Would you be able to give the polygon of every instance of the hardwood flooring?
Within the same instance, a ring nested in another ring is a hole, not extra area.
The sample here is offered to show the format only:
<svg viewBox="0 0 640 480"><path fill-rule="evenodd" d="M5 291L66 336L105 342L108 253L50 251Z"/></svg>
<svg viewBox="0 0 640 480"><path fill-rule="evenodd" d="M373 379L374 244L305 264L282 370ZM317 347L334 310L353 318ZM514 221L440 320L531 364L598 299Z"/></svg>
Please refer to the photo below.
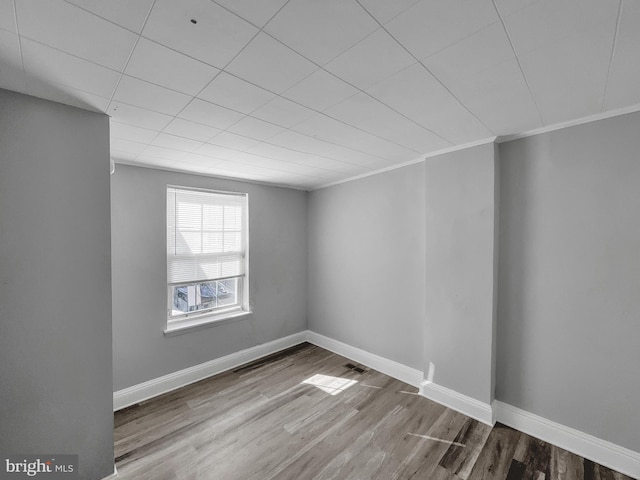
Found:
<svg viewBox="0 0 640 480"><path fill-rule="evenodd" d="M625 476L500 424L492 428L418 395L415 388L373 370L353 364L350 360L309 344L304 344L115 413L116 464L120 479L269 480L327 480L331 479L392 480L424 479L437 480L549 480L631 480Z"/></svg>

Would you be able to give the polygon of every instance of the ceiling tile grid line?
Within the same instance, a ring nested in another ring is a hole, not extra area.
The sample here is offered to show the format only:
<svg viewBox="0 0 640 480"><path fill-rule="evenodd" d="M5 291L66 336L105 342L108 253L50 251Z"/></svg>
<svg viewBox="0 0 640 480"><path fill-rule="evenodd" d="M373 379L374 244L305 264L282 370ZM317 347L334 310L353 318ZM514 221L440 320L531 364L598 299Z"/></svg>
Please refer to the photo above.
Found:
<svg viewBox="0 0 640 480"><path fill-rule="evenodd" d="M351 147L336 143L328 141L329 140L323 140L323 142L331 144L337 147L342 147L356 152L370 155L375 156L366 152L360 151ZM215 134L205 141L205 143L211 143L212 140L222 132L228 132L231 127L236 124L234 124L226 129L221 130L221 132ZM333 160L341 161L342 163L346 163L350 165L359 165L354 163L345 162L341 160L338 160L328 156L324 157ZM120 120L114 120L118 123L123 123L127 125L136 126L131 124L127 124L126 121ZM314 138L309 135L299 132L295 132L305 136L312 139ZM295 152L296 151L302 153L313 153L311 152L305 152L298 150L292 149L288 149ZM276 133L264 140L269 140L280 133ZM191 122L196 123L203 126L207 126L208 125L191 120ZM183 138L187 139L190 137L185 137L181 135L171 134ZM135 106L125 103L127 102L117 102L120 104ZM181 119L178 115L171 117L174 119ZM165 131L166 127L162 131L158 132L154 131L157 135ZM236 134L248 139L252 138L240 134ZM276 144L270 144L276 146L283 148L287 148ZM278 125L265 121L263 122L268 123L274 126ZM247 114L244 118L248 117L255 118ZM153 110L149 110L151 112L160 113L162 112L157 112ZM383 160L385 159L381 157L377 157ZM154 130L146 129L152 131Z"/></svg>
<svg viewBox="0 0 640 480"><path fill-rule="evenodd" d="M500 21L505 32L511 48L514 53L517 64L519 69L521 73L537 112L542 125L546 125L544 118L532 90L531 86L522 66L521 62L508 29L504 21L504 19L494 0L491 0L497 15Z"/></svg>
<svg viewBox="0 0 640 480"><path fill-rule="evenodd" d="M624 0L619 0L617 17L616 20L616 25L611 48L611 52L608 66L607 71L604 93L603 92L601 107L599 112L603 112L605 108L607 98L609 82L614 61L616 48L622 15L622 12Z"/></svg>
<svg viewBox="0 0 640 480"><path fill-rule="evenodd" d="M17 8L16 4L16 0L12 0L13 8L13 18L17 35L20 54L21 68L23 77L21 82L25 90L27 89L26 72L24 65L24 57L22 43L22 37L20 33L20 28L18 20Z"/></svg>
<svg viewBox="0 0 640 480"><path fill-rule="evenodd" d="M398 144L392 140L391 140L387 138L381 137L375 133L361 128L355 125L352 125L348 123L344 122L340 119L337 119L333 117L329 117L340 122L367 133L375 136L382 139L383 140L389 141L398 145L398 146L402 146L399 144ZM113 103L114 99L114 96L118 88L123 77L123 75L122 75L119 82L118 83L115 88L110 100L110 104ZM127 66L135 49L139 41L139 37L127 60L127 63L124 68L123 71L127 69ZM147 21L151 11L153 8L153 4L152 7L149 11L145 20L145 24ZM377 101L379 101L369 94L365 92L364 93ZM100 18L104 18L97 15L96 15L92 12L87 12L93 15L97 16ZM413 120L405 116L407 119L413 122ZM356 89L362 92L363 91L354 86ZM424 128L423 126L414 122L422 128ZM328 73L335 76L333 73L329 72L326 73ZM78 8L76 5L72 4L70 5L72 5L77 8ZM279 41L280 40L273 38L277 41ZM288 48L290 48L286 45L283 45ZM179 116L179 112L176 116L176 117ZM144 31L144 24L142 30ZM284 8L284 7L286 4L281 7ZM273 16L275 17L277 14L277 13ZM237 53L240 54L242 50L241 51ZM266 25L265 23L265 27L268 23L268 21ZM155 6L155 2L154 0L154 4ZM232 59L229 63L231 63ZM383 103L384 104L385 103L381 102L379 103ZM418 152L416 151L416 153L420 153ZM338 78L340 77L335 77ZM155 110L150 110L153 111ZM296 125L291 125L294 126Z"/></svg>
<svg viewBox="0 0 640 480"><path fill-rule="evenodd" d="M296 154L314 155L315 157L325 158L351 167L359 167L359 165L334 159L330 157L321 155L315 155L313 153L296 150L278 145L273 143L263 142L268 145L282 149L284 149ZM307 164L301 161L290 160L284 159L280 159L266 155L260 155L250 152L246 152L252 147L250 147L240 151L245 152L253 157L260 158L265 158L270 160L279 161L306 166L309 166ZM149 143L141 142L134 140L126 140L145 147L155 145L155 142L162 133L150 139ZM198 148L194 146L192 150L184 150L165 146L160 148L182 153L191 151ZM336 170L322 167L312 167L312 168L334 173ZM222 161L229 161L219 157L212 156L212 158ZM186 139L187 138L176 135L170 135L180 138ZM142 152L136 156L137 159L142 153ZM206 144L211 144L210 142L204 142ZM214 136L211 140L212 140L216 137Z"/></svg>
<svg viewBox="0 0 640 480"><path fill-rule="evenodd" d="M493 133L476 114L469 109L449 88L446 84L439 79L424 63L421 59L420 59L388 30L386 26L378 21L364 5L362 5L361 0L355 0L362 8L369 15L379 24L381 28L385 30L389 36L401 46L405 50L442 86L458 103L474 117L493 135Z"/></svg>
<svg viewBox="0 0 640 480"><path fill-rule="evenodd" d="M80 5L69 0L61 0L73 7L80 9L89 14L99 18L113 25L124 29L136 35L140 35L140 33L132 29L121 23L116 22L113 20L97 13ZM156 1L152 0L153 2L147 12L145 19L145 23Z"/></svg>
<svg viewBox="0 0 640 480"><path fill-rule="evenodd" d="M400 112L371 94L346 80L338 76L334 73L320 65L305 57L302 53L298 52L290 46L283 43L277 38L272 36L267 32L263 32L270 36L287 48L306 59L308 61L314 64L317 68L342 81L357 90L361 93L369 97L412 123L430 133L445 141L451 145L455 144L436 132L433 131L417 122L413 119ZM363 129L355 125L349 124L346 122L342 122L354 128L356 128L365 132L371 134L388 141L392 141L392 143L397 143L380 136L372 132ZM340 119L327 115L334 120L342 121ZM323 112L318 113L325 115L327 114ZM292 88L296 85L293 85L289 88Z"/></svg>
<svg viewBox="0 0 640 480"><path fill-rule="evenodd" d="M112 155L121 161L205 173L235 172L239 178L251 178L311 188L395 166L424 155L498 135L502 138L625 110L640 102L640 69L632 61L640 52L640 35L635 31L640 8L623 0L401 0L389 3L384 0L215 0L109 0L5 0L0 7L0 87L112 115Z"/></svg>
<svg viewBox="0 0 640 480"><path fill-rule="evenodd" d="M250 40L234 55L228 61L219 71L192 99L183 109L174 116L174 118L179 118L179 116L193 101L196 98L212 84L221 73L225 71L226 67L232 63L262 31L263 28L288 4L290 0L287 0L282 6L281 8L276 11L263 27L256 27L257 30ZM230 11L226 6L220 5L216 2L212 2L236 16L244 20L234 12ZM141 32L144 33L144 26ZM156 1L154 0L154 6Z"/></svg>
<svg viewBox="0 0 640 480"><path fill-rule="evenodd" d="M446 141L453 146L453 142L432 131L419 123L410 118L393 108L366 92L354 85L350 84L353 87L369 96L375 100L381 103L392 110L418 126L425 129L431 133ZM95 13L88 10L82 8L72 3L67 0L63 0L67 3L76 8L80 8L90 14L102 19L119 27L125 28L118 24ZM143 33L139 35L137 40L132 50L132 51L127 59L127 63L123 69L123 73L127 68L128 64L134 51L138 44L140 36L144 37L144 25L143 23L142 31ZM358 129L374 135L385 140L397 143L387 138L381 137L375 133L367 130L361 129L360 127L346 123L351 126ZM271 35L267 32L263 33L270 35L275 40L279 42L284 46L290 49L299 55L301 53L296 52L287 45L282 43L281 41ZM156 1L155 0L148 12L144 23L146 23L152 10L155 5ZM113 97L120 83L118 82L110 99L110 106L113 101ZM281 9L272 16L272 20L289 2L288 0L281 8ZM328 70L324 70L329 74L343 81L345 81ZM255 36L254 36L250 42L245 45L245 47L249 45ZM240 54L244 49L240 50L236 56ZM264 26L263 28L267 26L271 19ZM316 63L317 68L323 68L318 65ZM197 97L202 91L195 95ZM232 59L228 62L230 63L234 60ZM165 45L164 46L168 48L172 48ZM215 80L216 76L211 81ZM235 13L231 12L232 14L236 15ZM257 36L259 32L257 32L256 35ZM222 7L226 9L223 5ZM153 83L152 81L148 83ZM335 119L340 121L340 119ZM224 70L225 66L222 70ZM202 89L206 88L206 86ZM340 54L336 55L339 56ZM307 59L312 62L311 60ZM238 17L241 18L243 17ZM154 42L157 43L159 42ZM67 53L69 52L64 52ZM89 61L91 60L86 60ZM345 82L348 83L350 82Z"/></svg>
<svg viewBox="0 0 640 480"><path fill-rule="evenodd" d="M138 33L135 43L128 56L125 64L121 71L120 76L112 93L107 108L108 109L110 108L114 100L114 97L122 80L124 76L124 72L126 69L140 40L141 37ZM143 30L150 16L154 6L155 6L156 0L154 0L149 10L146 15L142 26L142 30Z"/></svg>

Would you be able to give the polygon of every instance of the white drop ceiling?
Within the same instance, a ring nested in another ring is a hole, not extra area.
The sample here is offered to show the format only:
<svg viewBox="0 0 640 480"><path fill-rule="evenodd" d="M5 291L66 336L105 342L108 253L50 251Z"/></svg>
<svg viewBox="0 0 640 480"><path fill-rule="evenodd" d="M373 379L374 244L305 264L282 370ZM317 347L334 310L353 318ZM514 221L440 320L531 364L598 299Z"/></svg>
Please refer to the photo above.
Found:
<svg viewBox="0 0 640 480"><path fill-rule="evenodd" d="M112 158L117 162L244 179L310 189L422 158L430 153L495 137L513 135L622 109L640 109L640 2L631 0L81 0L0 0L0 87L111 115Z"/></svg>

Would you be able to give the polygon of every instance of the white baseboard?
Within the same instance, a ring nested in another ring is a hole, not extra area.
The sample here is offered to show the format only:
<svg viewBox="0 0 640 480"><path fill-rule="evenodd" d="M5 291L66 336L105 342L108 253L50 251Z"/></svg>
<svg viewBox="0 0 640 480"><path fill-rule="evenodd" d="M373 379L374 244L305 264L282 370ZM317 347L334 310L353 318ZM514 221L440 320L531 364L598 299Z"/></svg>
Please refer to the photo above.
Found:
<svg viewBox="0 0 640 480"><path fill-rule="evenodd" d="M305 342L308 333L304 331L247 349L154 379L114 392L113 401L115 411L176 389L237 367L243 364L254 361L260 358L299 344Z"/></svg>
<svg viewBox="0 0 640 480"><path fill-rule="evenodd" d="M494 401L494 408L498 421L518 430L569 451L600 464L620 472L633 478L640 478L640 453L628 449L547 419L505 403Z"/></svg>
<svg viewBox="0 0 640 480"><path fill-rule="evenodd" d="M305 331L244 350L118 391L114 393L114 410L118 410L256 360L306 341L379 371L387 375L419 388L421 395L486 424L493 425L496 420L518 430L632 477L640 479L640 453L625 448L496 400L490 405L428 381L423 381L423 372L394 361L311 331ZM117 479L117 471L112 475L103 480Z"/></svg>
<svg viewBox="0 0 640 480"><path fill-rule="evenodd" d="M427 398L466 415L488 425L493 426L495 423L494 413L491 405L480 401L429 381L426 381L421 384L421 389L420 393Z"/></svg>
<svg viewBox="0 0 640 480"><path fill-rule="evenodd" d="M418 370L347 344L308 330L307 335L307 341L313 344L343 356L358 363L365 365L389 376L419 388L423 379L423 375L422 371Z"/></svg>

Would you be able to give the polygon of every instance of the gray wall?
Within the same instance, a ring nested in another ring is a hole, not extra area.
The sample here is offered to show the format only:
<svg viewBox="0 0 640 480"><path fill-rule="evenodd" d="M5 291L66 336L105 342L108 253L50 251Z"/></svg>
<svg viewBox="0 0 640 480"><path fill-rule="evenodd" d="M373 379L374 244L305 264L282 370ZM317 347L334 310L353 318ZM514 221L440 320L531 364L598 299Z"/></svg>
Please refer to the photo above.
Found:
<svg viewBox="0 0 640 480"><path fill-rule="evenodd" d="M636 113L501 144L501 223L500 246L497 399L550 419L640 452L640 375L640 294L640 114Z"/></svg>
<svg viewBox="0 0 640 480"><path fill-rule="evenodd" d="M374 176L311 192L309 196L309 294L308 311L309 329L313 331L418 369L422 369L422 333L424 314L424 164L421 163Z"/></svg>
<svg viewBox="0 0 640 480"><path fill-rule="evenodd" d="M114 361L114 389L118 390L254 346L305 330L306 326L306 262L307 254L306 223L307 193L301 191L123 165L117 165L115 173L111 178L112 200L113 335ZM166 324L166 184L249 193L250 302L253 312L252 316L169 337L163 335Z"/></svg>
<svg viewBox="0 0 640 480"><path fill-rule="evenodd" d="M433 382L488 404L493 400L494 392L493 370L494 358L493 343L495 273L494 264L497 179L494 143L491 143L426 159L426 280L424 299L426 303L425 338L425 371L429 373Z"/></svg>
<svg viewBox="0 0 640 480"><path fill-rule="evenodd" d="M9 454L79 454L79 478L98 479L113 473L113 444L110 255L109 128L108 117L0 89L0 453Z"/></svg>

